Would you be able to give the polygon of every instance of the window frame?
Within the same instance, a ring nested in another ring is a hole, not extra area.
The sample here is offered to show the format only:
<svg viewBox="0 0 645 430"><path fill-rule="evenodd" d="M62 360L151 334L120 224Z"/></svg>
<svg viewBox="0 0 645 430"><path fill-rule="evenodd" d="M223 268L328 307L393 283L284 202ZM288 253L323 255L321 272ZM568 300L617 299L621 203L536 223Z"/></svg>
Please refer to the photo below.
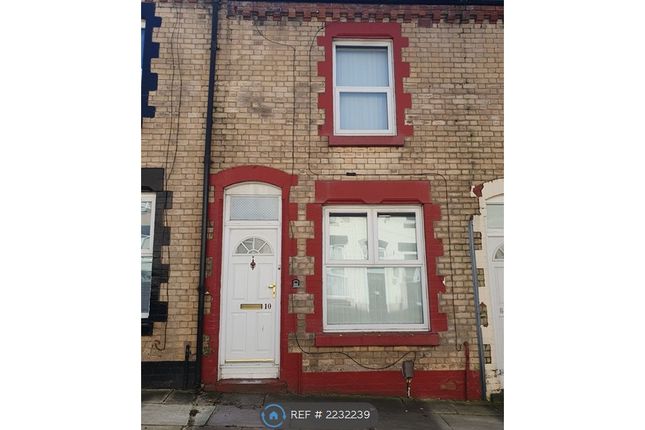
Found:
<svg viewBox="0 0 645 430"><path fill-rule="evenodd" d="M423 218L423 207L416 205L403 205L399 206L383 205L330 205L323 207L323 236L322 287L322 327L324 333L371 332L426 332L431 329L429 322L429 307L428 286ZM423 309L423 324L337 324L329 325L327 321L327 268L352 268L401 267L414 268L419 267L421 274L421 294ZM334 260L330 258L331 247L329 243L329 219L332 212L349 213L366 213L368 228L368 260ZM415 213L417 260L380 260L378 252L378 212L397 213Z"/></svg>
<svg viewBox="0 0 645 430"><path fill-rule="evenodd" d="M339 38L332 41L332 71L333 93L333 119L334 135L341 136L394 136L397 134L396 129L396 109L394 71L393 42L391 39L381 39ZM351 86L337 86L336 81L337 60L336 54L338 46L363 47L387 47L388 73L388 87ZM378 94L385 93L387 106L387 120L388 128L385 130L344 130L340 128L340 92L347 93L374 93Z"/></svg>
<svg viewBox="0 0 645 430"><path fill-rule="evenodd" d="M157 197L155 192L141 192L141 203L147 202L151 203L150 233L149 245L150 245L148 249L141 249L141 263L143 263L143 258L146 257L152 258L154 262L154 232L156 224L155 223L156 201ZM141 312L141 318L148 318L150 314L150 302L148 305L148 312Z"/></svg>

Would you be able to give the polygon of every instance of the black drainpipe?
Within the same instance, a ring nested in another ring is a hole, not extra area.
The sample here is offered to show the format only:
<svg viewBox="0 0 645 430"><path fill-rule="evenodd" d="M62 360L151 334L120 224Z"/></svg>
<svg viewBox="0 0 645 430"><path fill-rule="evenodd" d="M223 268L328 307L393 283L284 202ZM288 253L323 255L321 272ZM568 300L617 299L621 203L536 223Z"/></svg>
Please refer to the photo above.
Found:
<svg viewBox="0 0 645 430"><path fill-rule="evenodd" d="M200 259L198 294L197 346L196 351L195 376L195 384L196 388L201 388L201 364L203 348L203 322L205 287L206 248L208 221L208 204L211 152L214 101L215 73L217 41L219 0L212 0L212 15L210 60L205 137L204 162L203 191L203 204L202 213Z"/></svg>
<svg viewBox="0 0 645 430"><path fill-rule="evenodd" d="M469 245L471 261L471 265L476 316L476 329L478 344L478 349L480 373L481 394L482 400L486 400L485 368L481 326L480 303L478 290L479 290L474 243L474 237L473 218L471 217L469 221L468 228Z"/></svg>

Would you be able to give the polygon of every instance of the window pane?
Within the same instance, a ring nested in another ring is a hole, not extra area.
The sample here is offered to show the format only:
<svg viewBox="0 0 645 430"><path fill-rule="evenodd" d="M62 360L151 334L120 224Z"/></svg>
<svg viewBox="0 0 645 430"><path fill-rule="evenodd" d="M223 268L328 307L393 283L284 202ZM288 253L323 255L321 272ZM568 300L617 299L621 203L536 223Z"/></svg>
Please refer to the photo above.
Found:
<svg viewBox="0 0 645 430"><path fill-rule="evenodd" d="M254 237L245 240L238 245L235 252L237 254L264 254L269 255L273 253L270 246L267 242L260 238Z"/></svg>
<svg viewBox="0 0 645 430"><path fill-rule="evenodd" d="M496 261L503 261L504 259L504 247L503 245L499 247L495 253L493 260Z"/></svg>
<svg viewBox="0 0 645 430"><path fill-rule="evenodd" d="M414 268L328 268L326 272L326 308L328 325L349 324L423 324L422 288L420 267Z"/></svg>
<svg viewBox="0 0 645 430"><path fill-rule="evenodd" d="M232 196L231 201L230 220L278 220L278 209L279 199L275 197L251 196Z"/></svg>
<svg viewBox="0 0 645 430"><path fill-rule="evenodd" d="M379 251L379 259L384 260L418 260L418 255L416 233L416 222L415 213L378 213L378 229Z"/></svg>
<svg viewBox="0 0 645 430"><path fill-rule="evenodd" d="M142 257L141 260L141 313L148 313L149 309L151 288L152 266L152 257Z"/></svg>
<svg viewBox="0 0 645 430"><path fill-rule="evenodd" d="M336 86L389 86L388 57L388 47L360 47L336 46Z"/></svg>
<svg viewBox="0 0 645 430"><path fill-rule="evenodd" d="M487 204L487 225L489 229L503 229L503 225L504 221L503 211L504 205L502 204Z"/></svg>
<svg viewBox="0 0 645 430"><path fill-rule="evenodd" d="M388 130L387 93L365 93L341 92L339 96L340 100L339 108L340 124L340 129L345 130Z"/></svg>
<svg viewBox="0 0 645 430"><path fill-rule="evenodd" d="M333 260L368 260L367 221L367 214L337 213L332 213L329 217L329 240L328 244L330 252L329 258Z"/></svg>
<svg viewBox="0 0 645 430"><path fill-rule="evenodd" d="M152 245L151 240L151 224L152 210L153 210L151 201L147 201L141 200L141 250L151 250Z"/></svg>

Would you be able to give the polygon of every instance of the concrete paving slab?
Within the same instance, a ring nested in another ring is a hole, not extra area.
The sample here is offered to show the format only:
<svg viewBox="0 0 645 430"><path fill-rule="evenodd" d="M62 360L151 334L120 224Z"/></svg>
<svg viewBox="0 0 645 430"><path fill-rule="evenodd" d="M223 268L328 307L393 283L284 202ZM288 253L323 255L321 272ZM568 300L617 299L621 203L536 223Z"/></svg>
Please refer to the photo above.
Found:
<svg viewBox="0 0 645 430"><path fill-rule="evenodd" d="M479 415L492 416L501 415L500 410L494 407L489 404L480 402L476 403L458 402L453 402L453 405L459 414L468 415Z"/></svg>
<svg viewBox="0 0 645 430"><path fill-rule="evenodd" d="M264 402L262 406L273 403L294 402L309 402L311 396L307 396L288 393L268 393L264 399Z"/></svg>
<svg viewBox="0 0 645 430"><path fill-rule="evenodd" d="M220 403L221 401L222 394L217 392L209 392L201 391L197 396L194 403L199 406L204 405L214 405Z"/></svg>
<svg viewBox="0 0 645 430"><path fill-rule="evenodd" d="M402 413L406 409L404 404L400 398L387 398L357 398L353 401L361 401L369 403L375 406L379 413L389 413L387 412Z"/></svg>
<svg viewBox="0 0 645 430"><path fill-rule="evenodd" d="M185 425L187 424L192 405L177 405L155 404L143 404L141 414L141 425Z"/></svg>
<svg viewBox="0 0 645 430"><path fill-rule="evenodd" d="M453 430L503 430L503 421L501 417L491 416L454 415L441 415L441 416Z"/></svg>
<svg viewBox="0 0 645 430"><path fill-rule="evenodd" d="M162 403L163 401L173 390L169 389L145 389L141 391L141 403Z"/></svg>
<svg viewBox="0 0 645 430"><path fill-rule="evenodd" d="M450 413L454 414L458 413L458 412L450 401L435 400L431 400L411 399L404 398L403 401L404 405L410 410L421 410L427 413L431 412L434 413Z"/></svg>
<svg viewBox="0 0 645 430"><path fill-rule="evenodd" d="M243 428L265 428L261 422L258 409L242 409L233 405L217 405L214 411L206 423L207 426L221 426L225 427L230 426L235 426Z"/></svg>
<svg viewBox="0 0 645 430"><path fill-rule="evenodd" d="M192 404L197 396L194 390L189 391L173 390L169 395L163 402L165 404Z"/></svg>
<svg viewBox="0 0 645 430"><path fill-rule="evenodd" d="M220 400L221 405L232 405L237 406L244 409L258 409L262 407L264 403L265 394L234 393L222 393Z"/></svg>
<svg viewBox="0 0 645 430"><path fill-rule="evenodd" d="M203 430L233 430L237 429L252 430L267 430L267 428L263 426L261 427L247 427L227 426L204 426L202 427L196 428L189 427L183 430L198 430L196 429Z"/></svg>
<svg viewBox="0 0 645 430"><path fill-rule="evenodd" d="M140 430L183 430L185 426L177 426L157 425L142 425Z"/></svg>
<svg viewBox="0 0 645 430"><path fill-rule="evenodd" d="M206 424L216 408L217 407L213 405L209 406L196 406L196 404L190 412L190 417L188 423L189 425L198 426L202 426L206 425Z"/></svg>
<svg viewBox="0 0 645 430"><path fill-rule="evenodd" d="M393 410L400 411L404 409L404 406L400 398L394 397L375 397L355 395L356 396L346 395L310 395L295 397L289 397L289 395L279 395L275 394L269 398L276 399L282 396L286 401L311 402L349 402L353 403L360 402L364 402L372 404L379 410Z"/></svg>
<svg viewBox="0 0 645 430"><path fill-rule="evenodd" d="M402 413L387 413L379 414L379 420L377 425L375 428L378 430L386 429L407 430L416 430L420 429L433 430L451 430L451 428L438 416L431 414L423 414L414 412Z"/></svg>

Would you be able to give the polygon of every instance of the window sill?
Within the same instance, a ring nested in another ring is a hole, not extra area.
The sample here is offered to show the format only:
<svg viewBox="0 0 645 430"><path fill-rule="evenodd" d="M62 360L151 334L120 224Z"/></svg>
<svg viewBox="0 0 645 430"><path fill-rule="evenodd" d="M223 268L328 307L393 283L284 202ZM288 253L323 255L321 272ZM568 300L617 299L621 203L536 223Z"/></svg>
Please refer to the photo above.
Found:
<svg viewBox="0 0 645 430"><path fill-rule="evenodd" d="M329 146L404 146L404 136L401 135L385 136L380 135L368 136L333 135L329 137Z"/></svg>
<svg viewBox="0 0 645 430"><path fill-rule="evenodd" d="M316 333L315 342L315 347L338 346L436 346L440 344L439 334L432 332L399 332L377 333L361 332L359 333Z"/></svg>

